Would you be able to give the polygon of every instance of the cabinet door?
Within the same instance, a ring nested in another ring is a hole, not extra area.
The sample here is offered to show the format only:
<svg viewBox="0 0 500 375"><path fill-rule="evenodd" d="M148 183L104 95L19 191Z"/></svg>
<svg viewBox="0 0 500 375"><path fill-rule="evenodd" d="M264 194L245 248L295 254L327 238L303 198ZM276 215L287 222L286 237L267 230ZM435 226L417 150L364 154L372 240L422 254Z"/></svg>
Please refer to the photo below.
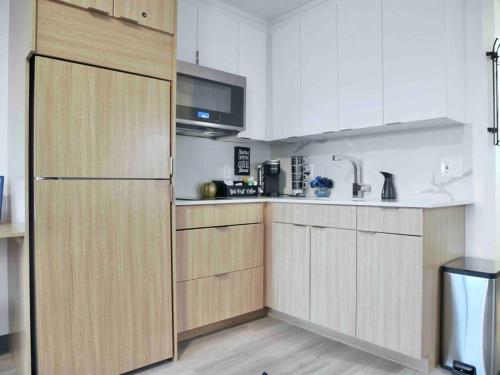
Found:
<svg viewBox="0 0 500 375"><path fill-rule="evenodd" d="M174 41L174 35L158 32L152 29L130 25L115 18L95 14L86 10L68 6L63 6L59 3L49 0L37 0L36 33L36 55L50 56L68 61L80 62L94 66L104 67L151 77L156 77L171 81L175 70L173 66L175 60Z"/></svg>
<svg viewBox="0 0 500 375"><path fill-rule="evenodd" d="M171 358L173 354L172 313L172 285L170 231L170 185L168 181L83 180L64 181L46 180L35 182L35 220L34 233L36 316L38 369L40 374L64 375L68 374L81 375L93 374L98 375L120 374Z"/></svg>
<svg viewBox="0 0 500 375"><path fill-rule="evenodd" d="M113 0L58 0L79 7L85 8L91 11L108 14L108 15L112 15L113 11Z"/></svg>
<svg viewBox="0 0 500 375"><path fill-rule="evenodd" d="M177 56L179 60L185 61L191 63L196 63L196 54L198 47L198 10L197 5L188 0L178 0L177 27Z"/></svg>
<svg viewBox="0 0 500 375"><path fill-rule="evenodd" d="M301 41L300 45L301 65L301 135L309 135L338 130L338 113L337 46L337 17L336 2L330 0L309 10L301 16Z"/></svg>
<svg viewBox="0 0 500 375"><path fill-rule="evenodd" d="M300 136L301 126L300 58L300 22L298 18L293 18L283 23L275 26L272 32L272 80L273 84L272 89L273 94L272 99L273 106L272 117L273 139L281 139Z"/></svg>
<svg viewBox="0 0 500 375"><path fill-rule="evenodd" d="M237 74L238 70L238 25L230 13L226 13L221 10L217 12L203 8L199 8L198 13L198 39L199 59L200 65L227 72Z"/></svg>
<svg viewBox="0 0 500 375"><path fill-rule="evenodd" d="M267 278L267 305L273 309L286 314L305 320L309 320L310 274L310 227L290 224L272 223L272 244L267 255L267 262L266 266Z"/></svg>
<svg viewBox="0 0 500 375"><path fill-rule="evenodd" d="M446 106L446 27L445 0L383 0L383 44L384 66L384 111L385 123L403 122L445 117L447 113Z"/></svg>
<svg viewBox="0 0 500 375"><path fill-rule="evenodd" d="M313 227L311 231L311 322L351 336L355 336L356 318L356 231Z"/></svg>
<svg viewBox="0 0 500 375"><path fill-rule="evenodd" d="M338 32L339 64L338 68L339 78L339 129L352 129L383 125L383 70L382 47L382 0L340 0L338 4Z"/></svg>
<svg viewBox="0 0 500 375"><path fill-rule="evenodd" d="M247 77L246 96L246 131L241 133L240 136L257 140L267 140L267 36L267 32L261 29L243 24L239 24L238 63L238 74Z"/></svg>
<svg viewBox="0 0 500 375"><path fill-rule="evenodd" d="M174 0L119 0L114 2L114 16L130 22L135 23L158 30L173 34L174 33L175 15L175 9Z"/></svg>
<svg viewBox="0 0 500 375"><path fill-rule="evenodd" d="M422 349L422 318L423 250L421 237L408 236L363 232L358 232L357 277L357 334L358 338L417 359L421 359Z"/></svg>
<svg viewBox="0 0 500 375"><path fill-rule="evenodd" d="M52 59L37 57L35 65L34 136L35 175L48 177L103 178L170 178L169 164L170 148L170 82Z"/></svg>

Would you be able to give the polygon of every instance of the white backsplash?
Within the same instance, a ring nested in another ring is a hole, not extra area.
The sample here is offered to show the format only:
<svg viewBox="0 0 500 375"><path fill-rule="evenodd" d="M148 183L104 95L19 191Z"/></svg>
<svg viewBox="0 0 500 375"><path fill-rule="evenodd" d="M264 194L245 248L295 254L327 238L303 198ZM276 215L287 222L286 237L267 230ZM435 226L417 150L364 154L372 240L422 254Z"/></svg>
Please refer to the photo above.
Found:
<svg viewBox="0 0 500 375"><path fill-rule="evenodd" d="M332 197L346 198L352 196L353 168L349 162L332 162L332 154L349 155L361 161L363 174L363 183L371 185L372 191L365 196L369 198L380 198L384 177L378 172L386 171L395 175L395 185L399 199L451 199L460 200L473 198L472 160L470 126L457 126L399 132L385 134L361 136L312 143L276 145L272 147L272 157L282 160L282 172L285 183L285 193L291 194L290 159L292 155L306 156L312 166L312 177L320 175L332 178L335 183ZM463 176L459 178L442 178L441 173L441 158L460 157L463 163ZM314 193L309 189L309 196Z"/></svg>
<svg viewBox="0 0 500 375"><path fill-rule="evenodd" d="M372 189L366 196L371 199L380 197L384 179L379 171L386 171L394 174L398 198L402 199L459 200L473 199L472 159L470 126L464 126L446 127L361 136L310 143L269 145L264 143L252 143L248 144L217 141L200 138L177 136L176 191L178 196L198 196L201 184L216 179L223 179L225 166L233 172L234 146L241 145L251 148L251 159L252 175L256 177L256 168L259 163L270 158L281 160L284 193L291 194L290 159L291 155L302 155L308 158L313 168L311 177L320 175L332 178L335 183L332 197L347 198L352 195L353 169L350 163L344 162L332 163L331 154L349 155L362 161L363 183L371 185ZM441 176L441 164L442 158L458 157L462 159L463 167L463 176L459 178L446 178ZM309 188L309 195L314 194Z"/></svg>
<svg viewBox="0 0 500 375"><path fill-rule="evenodd" d="M257 178L256 167L261 162L270 159L271 153L271 149L269 145L260 142L242 143L219 141L201 138L182 136L177 136L176 165L176 195L179 197L185 197L198 196L200 193L200 186L204 183L214 180L223 180L225 176L225 167L230 170L231 176L234 172L234 146L250 147L251 151L251 175Z"/></svg>

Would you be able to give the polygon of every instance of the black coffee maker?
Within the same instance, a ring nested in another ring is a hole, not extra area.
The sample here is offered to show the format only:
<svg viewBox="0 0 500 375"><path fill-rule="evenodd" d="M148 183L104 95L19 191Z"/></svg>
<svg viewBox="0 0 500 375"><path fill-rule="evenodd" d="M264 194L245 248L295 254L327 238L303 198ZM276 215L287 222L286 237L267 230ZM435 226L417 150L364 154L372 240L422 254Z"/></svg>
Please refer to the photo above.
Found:
<svg viewBox="0 0 500 375"><path fill-rule="evenodd" d="M262 195L272 197L276 197L280 195L279 193L280 173L281 173L280 162L279 160L269 160L264 162L258 166L258 175L259 193Z"/></svg>

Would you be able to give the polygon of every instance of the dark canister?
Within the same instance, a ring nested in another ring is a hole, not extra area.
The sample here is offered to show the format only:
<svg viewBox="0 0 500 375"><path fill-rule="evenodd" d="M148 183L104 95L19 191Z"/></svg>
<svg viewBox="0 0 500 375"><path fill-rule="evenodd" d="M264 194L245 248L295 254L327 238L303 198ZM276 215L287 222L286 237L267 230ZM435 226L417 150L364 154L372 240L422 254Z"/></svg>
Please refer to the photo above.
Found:
<svg viewBox="0 0 500 375"><path fill-rule="evenodd" d="M396 192L394 184L394 178L393 174L386 172L380 172L384 177L384 182L381 196L382 200L396 200Z"/></svg>

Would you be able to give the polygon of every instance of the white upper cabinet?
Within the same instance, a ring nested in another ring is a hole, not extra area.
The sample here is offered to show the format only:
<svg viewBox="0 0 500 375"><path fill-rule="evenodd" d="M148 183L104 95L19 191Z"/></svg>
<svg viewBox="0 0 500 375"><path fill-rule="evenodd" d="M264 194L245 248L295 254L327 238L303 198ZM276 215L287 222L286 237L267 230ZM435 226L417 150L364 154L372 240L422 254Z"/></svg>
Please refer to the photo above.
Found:
<svg viewBox="0 0 500 375"><path fill-rule="evenodd" d="M339 129L355 129L383 125L383 67L382 44L382 0L339 0L338 5L338 36L339 64L338 68L339 86Z"/></svg>
<svg viewBox="0 0 500 375"><path fill-rule="evenodd" d="M247 78L246 97L246 131L239 134L240 137L248 138L258 140L267 140L267 37L267 33L264 27L252 26L245 24L239 24L238 63L238 74Z"/></svg>
<svg viewBox="0 0 500 375"><path fill-rule="evenodd" d="M272 32L272 72L273 92L272 99L273 139L281 139L299 136L301 132L301 94L300 69L301 65L300 56L300 20L297 16L290 19L273 27Z"/></svg>
<svg viewBox="0 0 500 375"><path fill-rule="evenodd" d="M301 60L301 135L309 135L338 130L338 94L337 71L337 16L336 1L331 0L306 11L301 16L300 30L301 34L300 52Z"/></svg>
<svg viewBox="0 0 500 375"><path fill-rule="evenodd" d="M276 140L348 129L359 129L388 124L444 118L465 122L465 39L464 0L328 0L292 15L286 16L267 30L264 24L205 1L197 0L178 0L178 58L195 64L198 50L200 65L247 77L246 131L241 133L240 137L258 140Z"/></svg>
<svg viewBox="0 0 500 375"><path fill-rule="evenodd" d="M195 3L187 0L178 1L178 11L177 40L177 56L179 60L181 60L192 63L196 63L196 58L198 31L198 9Z"/></svg>
<svg viewBox="0 0 500 375"><path fill-rule="evenodd" d="M268 114L267 101L268 73L267 56L268 36L267 29L264 22L260 23L230 13L226 10L214 5L194 0L178 0L178 43L177 47L178 59L192 63L196 63L197 50L199 53L199 65L247 77L246 106L246 131L240 133L239 137L266 141L269 137L267 124Z"/></svg>
<svg viewBox="0 0 500 375"><path fill-rule="evenodd" d="M230 13L223 10L213 10L199 7L198 12L198 39L199 61L200 65L230 73L237 74L238 68L238 24L234 16Z"/></svg>
<svg viewBox="0 0 500 375"><path fill-rule="evenodd" d="M383 0L382 6L383 22L384 89L384 111L385 123L395 123L446 117L447 111L446 89L447 85L446 66L446 11L445 0Z"/></svg>

